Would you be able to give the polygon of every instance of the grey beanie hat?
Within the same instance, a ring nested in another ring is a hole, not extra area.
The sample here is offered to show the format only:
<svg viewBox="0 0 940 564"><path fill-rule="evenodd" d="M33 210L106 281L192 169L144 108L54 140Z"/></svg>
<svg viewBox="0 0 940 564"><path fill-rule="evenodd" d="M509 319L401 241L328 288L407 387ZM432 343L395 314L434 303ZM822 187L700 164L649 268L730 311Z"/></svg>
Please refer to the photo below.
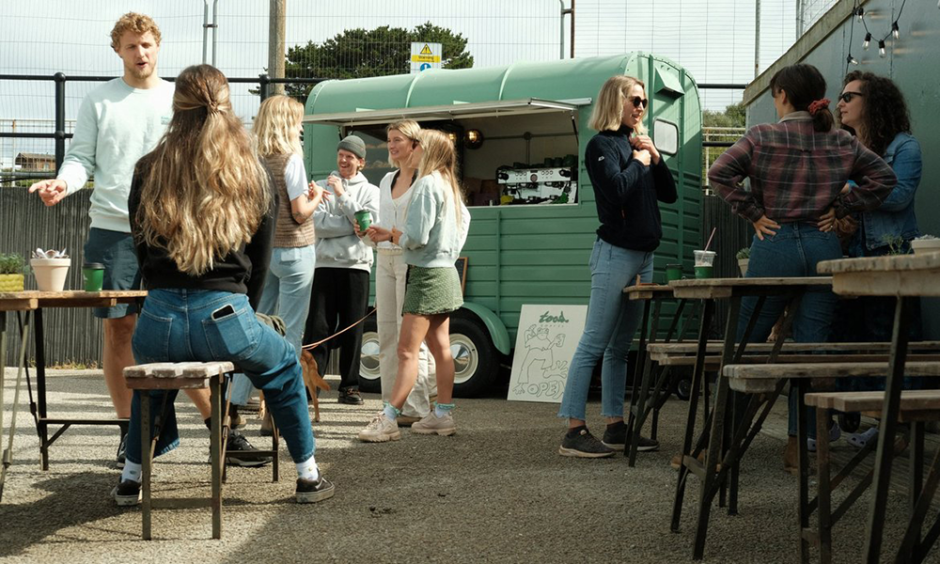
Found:
<svg viewBox="0 0 940 564"><path fill-rule="evenodd" d="M337 151L342 149L350 152L363 160L366 156L366 146L364 141L359 137L355 135L348 135L340 141L337 147Z"/></svg>

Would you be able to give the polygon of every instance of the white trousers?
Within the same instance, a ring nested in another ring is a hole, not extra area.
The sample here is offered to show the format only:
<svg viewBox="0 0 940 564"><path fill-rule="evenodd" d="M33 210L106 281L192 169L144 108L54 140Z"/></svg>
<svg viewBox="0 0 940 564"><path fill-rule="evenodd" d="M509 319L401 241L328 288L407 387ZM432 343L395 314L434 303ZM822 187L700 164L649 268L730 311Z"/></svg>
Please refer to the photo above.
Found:
<svg viewBox="0 0 940 564"><path fill-rule="evenodd" d="M407 266L401 254L379 250L376 269L375 296L377 311L377 324L380 350L379 355L379 363L382 399L386 402L390 401L398 370L398 361L397 350L402 320L401 313L405 295ZM437 392L436 378L433 358L423 342L419 354L418 373L417 380L402 409L402 415L413 417L425 417L430 411L430 396L436 396Z"/></svg>

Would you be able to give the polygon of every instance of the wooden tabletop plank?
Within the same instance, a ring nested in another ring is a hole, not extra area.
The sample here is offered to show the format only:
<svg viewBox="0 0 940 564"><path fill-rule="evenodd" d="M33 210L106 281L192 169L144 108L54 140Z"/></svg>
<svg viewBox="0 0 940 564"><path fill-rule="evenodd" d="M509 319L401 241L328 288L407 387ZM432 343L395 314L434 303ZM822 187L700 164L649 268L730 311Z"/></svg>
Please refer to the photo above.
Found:
<svg viewBox="0 0 940 564"><path fill-rule="evenodd" d="M755 278L724 278L690 279L671 281L668 285L674 289L675 298L706 299L722 299L737 296L781 294L790 291L818 287L830 286L834 280L830 277L819 276L815 277Z"/></svg>
<svg viewBox="0 0 940 564"><path fill-rule="evenodd" d="M641 284L639 285L634 285L624 288L623 293L627 295L630 300L648 300L657 297L673 297L673 288L667 285L655 284Z"/></svg>
<svg viewBox="0 0 940 564"><path fill-rule="evenodd" d="M885 352L890 350L891 342L853 343L800 343L786 341L782 346L782 352L811 351L850 351L859 350L872 352L877 351ZM651 343L647 345L647 349L651 354L664 355L694 355L697 351L697 343L691 342L681 343ZM940 350L940 341L912 341L908 346L910 351L931 351ZM773 348L774 343L747 343L746 352L767 352ZM706 346L706 353L716 354L722 352L723 342L709 342Z"/></svg>
<svg viewBox="0 0 940 564"><path fill-rule="evenodd" d="M37 291L0 292L0 308L6 309L16 304L28 304L37 303L29 309L43 308L68 307L109 307L119 303L130 303L147 296L147 292L142 290L124 291L107 290L98 292L74 291L51 292Z"/></svg>
<svg viewBox="0 0 940 564"><path fill-rule="evenodd" d="M889 370L889 364L885 362L869 362L867 363L834 363L773 364L755 365L729 365L724 367L722 371L724 376L731 379L748 380L755 380L791 378L828 378L858 376L875 376L887 374ZM905 362L905 375L923 377L940 376L940 362Z"/></svg>
<svg viewBox="0 0 940 564"><path fill-rule="evenodd" d="M0 311L28 311L36 309L38 306L38 300L34 298L30 298L16 298L0 299Z"/></svg>
<svg viewBox="0 0 940 564"><path fill-rule="evenodd" d="M902 255L892 255L873 257L853 258L825 261L820 262L817 266L817 272L825 274L880 271L884 272L895 271L940 270L940 252Z"/></svg>
<svg viewBox="0 0 940 564"><path fill-rule="evenodd" d="M822 408L835 409L842 412L863 411L880 411L884 403L885 391L867 391L865 392L840 392L810 393L805 396L806 404ZM900 411L906 411L936 410L940 408L940 390L905 390L901 392Z"/></svg>

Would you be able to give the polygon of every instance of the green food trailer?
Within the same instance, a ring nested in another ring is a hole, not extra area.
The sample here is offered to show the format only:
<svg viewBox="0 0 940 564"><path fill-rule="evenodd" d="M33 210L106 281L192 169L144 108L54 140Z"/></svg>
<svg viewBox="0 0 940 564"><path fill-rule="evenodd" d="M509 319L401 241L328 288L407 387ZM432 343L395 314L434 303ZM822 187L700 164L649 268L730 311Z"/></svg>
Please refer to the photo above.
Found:
<svg viewBox="0 0 940 564"><path fill-rule="evenodd" d="M465 305L451 319L451 339L456 365L455 395L474 396L487 390L512 355L522 304L587 304L590 292L589 260L598 223L593 191L582 161L586 144L596 132L587 127L600 86L611 76L625 73L645 81L650 102L646 125L680 187L678 202L662 206L664 236L655 259L656 278L661 282L666 263L681 263L690 272L692 251L701 244L701 111L697 85L684 69L668 59L641 52L624 55L530 63L476 69L424 71L416 74L321 82L311 91L306 104L304 141L306 169L313 179L322 179L335 169L335 146L340 138L354 132L367 142L367 163L363 172L375 185L391 168L387 161L385 126L389 123L406 118L449 133L457 144L462 182L472 219L461 265L465 279ZM378 391L378 341L373 317L366 326L362 354L361 384L364 391Z"/></svg>

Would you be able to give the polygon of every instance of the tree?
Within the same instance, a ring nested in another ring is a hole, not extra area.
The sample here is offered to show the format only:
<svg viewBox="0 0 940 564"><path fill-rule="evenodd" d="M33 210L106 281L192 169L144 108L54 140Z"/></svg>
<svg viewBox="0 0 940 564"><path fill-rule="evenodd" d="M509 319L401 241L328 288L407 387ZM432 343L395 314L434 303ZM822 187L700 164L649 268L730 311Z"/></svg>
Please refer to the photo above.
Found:
<svg viewBox="0 0 940 564"><path fill-rule="evenodd" d="M285 73L286 78L332 78L337 79L360 78L408 73L410 69L411 41L442 43L442 67L452 69L473 67L473 57L466 51L467 39L460 34L427 22L411 30L384 26L372 30L358 29L347 30L320 44L309 42L304 46L289 47L286 58ZM305 99L313 86L288 84L286 90L287 94Z"/></svg>
<svg viewBox="0 0 940 564"><path fill-rule="evenodd" d="M707 141L732 143L737 141L745 131L746 123L746 106L742 103L726 106L725 111L721 112L706 110L702 112L703 134L703 139ZM706 147L703 153L703 181L707 176L707 171L717 158L724 152L724 148L718 147Z"/></svg>

